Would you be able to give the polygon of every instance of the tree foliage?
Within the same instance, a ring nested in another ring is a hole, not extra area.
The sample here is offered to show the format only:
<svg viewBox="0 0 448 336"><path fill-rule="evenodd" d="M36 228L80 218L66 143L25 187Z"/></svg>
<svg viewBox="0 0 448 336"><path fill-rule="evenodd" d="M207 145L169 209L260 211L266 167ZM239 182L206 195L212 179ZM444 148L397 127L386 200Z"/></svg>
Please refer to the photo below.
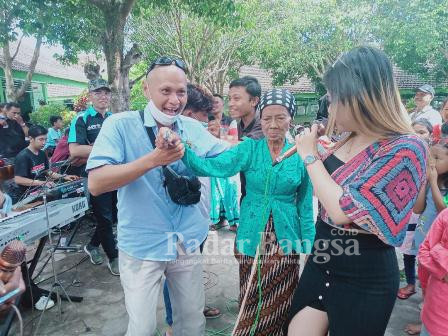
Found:
<svg viewBox="0 0 448 336"><path fill-rule="evenodd" d="M400 0L378 0L374 8L375 22L373 29L373 33L386 52L401 68L424 77L432 76L440 80L446 80L448 76L448 0L414 0L410 1Z"/></svg>
<svg viewBox="0 0 448 336"><path fill-rule="evenodd" d="M274 84L282 84L288 81L293 82L306 75L315 81L319 81L328 65L332 64L340 54L356 45L366 42L369 38L369 33L364 27L370 10L369 6L352 6L350 1L339 1L333 0L311 1L280 0L272 2L273 9L267 18L269 29L260 32L259 44L257 48L260 56L259 60L262 67L271 71Z"/></svg>
<svg viewBox="0 0 448 336"><path fill-rule="evenodd" d="M9 43L18 38L18 32L35 37L37 41L35 53L26 82L30 82L38 57L41 43L60 44L65 51L57 58L66 63L77 63L80 53L94 53L105 58L107 65L107 77L112 89L112 111L128 110L133 89L144 72L131 71L144 56L146 65L159 55L167 54L184 59L188 66L190 80L207 87L210 91L222 93L225 83L237 74L240 66L256 64L271 72L275 85L296 81L306 75L318 84L325 70L341 53L361 44L374 44L384 49L397 65L414 74L444 79L448 78L448 0L252 0L7 0L0 0L0 44L3 48L8 97L14 101L23 93L27 85L15 91L12 79L12 63L17 51L9 49Z"/></svg>
<svg viewBox="0 0 448 336"><path fill-rule="evenodd" d="M139 110L144 109L148 102L147 98L143 95L143 79L141 74L145 74L146 72L147 66L146 62L141 62L133 67L130 74L131 78L135 78L135 82L131 89L130 100L130 110Z"/></svg>
<svg viewBox="0 0 448 336"><path fill-rule="evenodd" d="M79 9L79 14L74 17L79 21L72 26L80 25L75 31L80 33L77 43L71 43L70 35L74 31L65 31L66 37L60 40L65 52L61 59L71 62L75 62L80 52L100 52L104 55L107 65L107 73L112 92L111 108L113 112L123 111L129 108L131 90L135 82L129 78L131 68L140 61L141 52L138 44L130 42L127 38L134 28L128 22L130 17L139 17L148 13L148 8L153 9L160 7L169 7L169 1L157 0L66 0L69 5ZM234 13L233 0L183 0L182 5L196 14L210 17L211 23L226 19Z"/></svg>
<svg viewBox="0 0 448 336"><path fill-rule="evenodd" d="M64 127L69 126L72 119L76 116L76 112L70 110L64 105L60 103L49 103L51 104L41 106L35 111L30 115L30 119L33 124L39 125L43 126L47 128L51 127L50 120L50 116L59 116L63 119Z"/></svg>
<svg viewBox="0 0 448 336"><path fill-rule="evenodd" d="M2 67L5 71L7 98L11 101L18 101L24 94L31 81L39 57L41 45L59 43L64 38L68 45L76 40L76 34L74 30L68 38L66 32L71 25L74 16L78 13L75 7L71 6L65 2L50 0L0 0L0 43L3 53L3 63ZM12 65L17 55L20 51L21 39L24 36L31 36L35 38L36 42L32 58L29 64L26 78L20 87L16 88L14 86L12 71ZM20 38L15 51L11 49L11 42L15 41Z"/></svg>
<svg viewBox="0 0 448 336"><path fill-rule="evenodd" d="M261 31L264 36L259 41L270 39L270 43L259 47L260 63L263 67L272 71L274 83L279 84L289 81L293 82L305 74L318 83L324 71L341 53L359 45L368 44L382 48L400 68L421 77L432 76L440 80L446 80L448 76L448 0L381 0L373 2L369 0L332 0L310 1L279 0L272 3L275 7L268 18L271 22L270 29Z"/></svg>
<svg viewBox="0 0 448 336"><path fill-rule="evenodd" d="M191 8L181 1L177 0L170 0L169 6L147 9L145 13L132 21L134 29L131 39L142 46L142 50L147 64L159 56L164 55L170 55L184 60L188 69L188 76L191 81L199 85L204 86L211 92L222 93L226 82L232 73L237 73L242 65L252 63L255 59L251 41L258 32L255 28L255 19L260 16L260 11L256 12L262 2L257 0L240 1L235 4L238 15L232 14L233 7L220 9L221 14L214 12L212 17L199 13L196 7ZM219 10L213 4L211 10Z"/></svg>

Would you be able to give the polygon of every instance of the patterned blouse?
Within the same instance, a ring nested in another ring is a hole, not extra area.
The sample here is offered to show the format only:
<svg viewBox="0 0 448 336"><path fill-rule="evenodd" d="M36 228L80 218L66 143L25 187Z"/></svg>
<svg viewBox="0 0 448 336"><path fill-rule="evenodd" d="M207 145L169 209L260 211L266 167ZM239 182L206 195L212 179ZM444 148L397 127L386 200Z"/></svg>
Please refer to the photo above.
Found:
<svg viewBox="0 0 448 336"><path fill-rule="evenodd" d="M403 241L408 223L421 186L426 178L426 162L428 150L424 142L414 135L402 135L377 142L371 145L340 167L332 174L332 178L343 188L343 194L339 200L341 208L347 217L351 219L352 223L343 226L347 229L360 228L376 235L385 243L394 246L400 246ZM341 141L328 152L318 145L320 158L324 160L342 146L345 141ZM321 206L321 217L324 222L334 226L325 209Z"/></svg>

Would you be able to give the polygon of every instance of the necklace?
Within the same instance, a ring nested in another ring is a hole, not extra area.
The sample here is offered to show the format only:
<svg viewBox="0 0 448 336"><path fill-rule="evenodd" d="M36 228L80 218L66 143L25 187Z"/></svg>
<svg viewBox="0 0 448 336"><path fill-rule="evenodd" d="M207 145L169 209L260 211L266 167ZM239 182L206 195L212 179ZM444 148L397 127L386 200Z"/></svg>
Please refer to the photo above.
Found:
<svg viewBox="0 0 448 336"><path fill-rule="evenodd" d="M343 161L346 162L350 160L358 153L355 153L355 155L352 155L355 150L356 152L356 150L364 145L364 143L356 144L355 145L355 140L356 136L354 136L350 138L334 153L337 153L337 157Z"/></svg>
<svg viewBox="0 0 448 336"><path fill-rule="evenodd" d="M359 143L355 144L355 137L353 137L347 141L344 146L348 146L342 150L342 154L344 155L346 160L349 160L358 154L359 154L359 149L363 148L363 150L369 146L377 140L368 139L370 140L368 141L360 141ZM351 142L350 143L350 144L347 143Z"/></svg>
<svg viewBox="0 0 448 336"><path fill-rule="evenodd" d="M352 149L354 141L353 142L354 138L354 137L351 138L346 142L345 147L347 148L344 148L344 153L347 157L349 155ZM349 143L350 141L350 145Z"/></svg>

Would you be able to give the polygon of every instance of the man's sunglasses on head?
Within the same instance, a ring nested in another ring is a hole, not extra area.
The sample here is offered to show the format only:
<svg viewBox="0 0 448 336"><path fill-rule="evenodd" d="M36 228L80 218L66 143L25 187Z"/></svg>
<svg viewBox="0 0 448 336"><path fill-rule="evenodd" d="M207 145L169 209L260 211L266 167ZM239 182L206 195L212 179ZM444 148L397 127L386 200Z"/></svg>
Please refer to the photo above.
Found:
<svg viewBox="0 0 448 336"><path fill-rule="evenodd" d="M185 63L183 60L169 57L165 56L162 56L155 60L150 66L147 71L147 74L151 71L157 66L162 66L175 65L186 73L187 73L187 68Z"/></svg>

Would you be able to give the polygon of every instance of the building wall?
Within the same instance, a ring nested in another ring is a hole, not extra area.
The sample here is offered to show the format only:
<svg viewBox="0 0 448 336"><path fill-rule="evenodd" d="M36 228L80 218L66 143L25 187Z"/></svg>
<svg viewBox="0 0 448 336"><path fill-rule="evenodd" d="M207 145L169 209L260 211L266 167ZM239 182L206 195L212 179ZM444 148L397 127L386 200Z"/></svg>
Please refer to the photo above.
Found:
<svg viewBox="0 0 448 336"><path fill-rule="evenodd" d="M82 82L35 73L32 78L31 88L25 99L30 101L24 105L30 105L35 109L38 105L39 100L44 100L45 102L58 101L63 101L73 99L81 93L85 89L87 89L87 82ZM13 76L15 80L24 80L26 76L26 72L22 71L17 71L13 70ZM0 87L0 101L5 101L6 93L5 95L5 90L1 84ZM4 71L0 67L0 79L4 79Z"/></svg>

